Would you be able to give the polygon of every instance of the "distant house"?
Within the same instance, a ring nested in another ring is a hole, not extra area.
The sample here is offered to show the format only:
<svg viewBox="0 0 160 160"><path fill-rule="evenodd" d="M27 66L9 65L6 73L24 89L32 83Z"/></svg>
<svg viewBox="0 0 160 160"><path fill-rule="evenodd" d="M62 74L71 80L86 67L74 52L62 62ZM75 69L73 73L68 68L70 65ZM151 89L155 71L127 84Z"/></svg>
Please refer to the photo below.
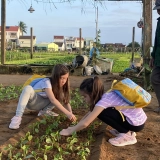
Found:
<svg viewBox="0 0 160 160"><path fill-rule="evenodd" d="M79 49L80 45L80 38L76 37L65 37L65 46L67 51L75 51ZM84 48L84 40L85 39L81 38L81 48Z"/></svg>
<svg viewBox="0 0 160 160"><path fill-rule="evenodd" d="M84 46L86 49L90 49L94 46L93 45L94 42L92 38L85 38L84 41Z"/></svg>
<svg viewBox="0 0 160 160"><path fill-rule="evenodd" d="M112 43L106 43L105 46L106 50L109 51L122 51L120 52L125 51L126 45L125 45L121 43L114 43L116 44Z"/></svg>
<svg viewBox="0 0 160 160"><path fill-rule="evenodd" d="M65 40L64 36L54 36L54 43L58 45L58 50L60 51L64 51L65 49Z"/></svg>
<svg viewBox="0 0 160 160"><path fill-rule="evenodd" d="M111 43L106 43L104 49L105 47L106 51L114 51L115 44Z"/></svg>
<svg viewBox="0 0 160 160"><path fill-rule="evenodd" d="M65 41L65 40L64 36L54 36L53 41L56 42L60 42L64 43Z"/></svg>
<svg viewBox="0 0 160 160"><path fill-rule="evenodd" d="M102 49L103 48L106 48L106 45L105 44L101 44Z"/></svg>
<svg viewBox="0 0 160 160"><path fill-rule="evenodd" d="M127 46L121 43L115 43L115 47L118 48L122 48Z"/></svg>
<svg viewBox="0 0 160 160"><path fill-rule="evenodd" d="M76 49L75 42L75 38L73 37L65 37L65 50L73 52L71 51L74 50Z"/></svg>
<svg viewBox="0 0 160 160"><path fill-rule="evenodd" d="M10 43L15 42L17 44L18 44L18 40L19 38L22 34L19 27L17 26L6 26L6 43L12 42ZM1 25L0 27L0 40L1 38ZM1 40L0 42L1 44Z"/></svg>
<svg viewBox="0 0 160 160"><path fill-rule="evenodd" d="M40 43L35 45L35 50L40 51L47 51L51 52L54 51L58 51L58 45L54 43Z"/></svg>
<svg viewBox="0 0 160 160"><path fill-rule="evenodd" d="M76 49L79 49L80 47L80 38L78 37L73 38L75 39L74 45ZM84 48L84 40L85 39L81 38L81 48Z"/></svg>
<svg viewBox="0 0 160 160"><path fill-rule="evenodd" d="M31 45L31 36L20 36L18 41L20 41L18 43L21 48L25 47L29 48ZM33 46L35 46L36 42L36 36L33 36Z"/></svg>
<svg viewBox="0 0 160 160"><path fill-rule="evenodd" d="M65 46L64 42L53 42L58 45L58 51L64 51L65 50Z"/></svg>
<svg viewBox="0 0 160 160"><path fill-rule="evenodd" d="M105 46L107 48L111 47L115 47L115 44L111 43L106 43Z"/></svg>
<svg viewBox="0 0 160 160"><path fill-rule="evenodd" d="M120 52L124 52L126 49L126 45L125 45L121 43L115 43L115 51Z"/></svg>

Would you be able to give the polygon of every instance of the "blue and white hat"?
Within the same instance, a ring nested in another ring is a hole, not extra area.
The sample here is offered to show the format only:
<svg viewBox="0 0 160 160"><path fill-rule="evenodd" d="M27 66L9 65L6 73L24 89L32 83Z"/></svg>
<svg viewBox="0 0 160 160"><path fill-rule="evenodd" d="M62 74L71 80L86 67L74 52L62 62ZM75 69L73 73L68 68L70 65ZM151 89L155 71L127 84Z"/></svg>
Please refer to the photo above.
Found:
<svg viewBox="0 0 160 160"><path fill-rule="evenodd" d="M160 0L156 0L155 5L156 6L152 9L155 10L160 9Z"/></svg>

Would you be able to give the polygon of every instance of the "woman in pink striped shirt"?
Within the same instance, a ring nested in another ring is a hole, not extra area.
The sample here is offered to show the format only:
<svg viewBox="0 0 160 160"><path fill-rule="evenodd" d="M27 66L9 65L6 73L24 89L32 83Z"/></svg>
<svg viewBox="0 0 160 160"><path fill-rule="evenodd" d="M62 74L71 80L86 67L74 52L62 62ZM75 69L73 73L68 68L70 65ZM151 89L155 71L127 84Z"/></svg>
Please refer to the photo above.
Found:
<svg viewBox="0 0 160 160"><path fill-rule="evenodd" d="M115 106L128 106L129 104L116 93L113 91L106 93L104 93L104 86L102 82L99 78L100 77L95 76L94 78L88 78L84 80L80 86L80 92L82 96L83 96L85 101L90 107L90 111L82 118L78 124L72 127L68 127L67 129L63 129L60 133L62 135L67 136L72 134L73 132L81 130L87 127L94 119L98 118L113 128L113 129L109 132L115 136L115 138L110 138L108 142L115 146L122 146L134 144L137 142L136 135L135 131L136 132L137 132L141 131L144 127L147 117L145 113L142 108L128 109L122 109L119 111L115 109Z"/></svg>

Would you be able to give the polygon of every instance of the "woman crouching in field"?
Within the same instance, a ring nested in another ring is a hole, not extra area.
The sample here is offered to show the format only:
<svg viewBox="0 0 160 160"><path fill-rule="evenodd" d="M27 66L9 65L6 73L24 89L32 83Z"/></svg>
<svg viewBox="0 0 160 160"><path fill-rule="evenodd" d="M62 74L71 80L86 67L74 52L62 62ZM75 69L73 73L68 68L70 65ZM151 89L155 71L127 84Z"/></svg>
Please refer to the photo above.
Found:
<svg viewBox="0 0 160 160"><path fill-rule="evenodd" d="M92 78L88 78L84 80L80 86L80 92L82 96L83 96L85 101L90 107L90 111L82 118L78 124L72 127L68 127L67 129L63 129L60 133L62 135L67 136L71 135L74 131L79 131L85 128L92 122L97 118L98 118L113 128L113 129L109 131L116 137L114 138L110 138L108 142L115 146L122 146L135 144L137 141L135 132L137 132L141 131L144 127L145 122L147 118L147 117L142 108L138 108L122 109L121 112L115 109L115 106L129 106L129 104L117 94L113 91L106 93L104 93L104 86L101 80L96 76L97 77ZM122 117L122 115L124 117L124 121Z"/></svg>

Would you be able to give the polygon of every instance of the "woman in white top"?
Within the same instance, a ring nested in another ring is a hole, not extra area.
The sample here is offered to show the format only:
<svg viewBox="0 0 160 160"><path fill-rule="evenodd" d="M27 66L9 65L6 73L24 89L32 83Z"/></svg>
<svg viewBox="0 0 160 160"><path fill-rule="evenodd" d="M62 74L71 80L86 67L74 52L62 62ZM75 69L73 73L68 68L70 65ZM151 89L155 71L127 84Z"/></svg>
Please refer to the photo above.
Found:
<svg viewBox="0 0 160 160"><path fill-rule="evenodd" d="M16 111L16 115L11 119L11 122L9 126L10 129L18 129L21 122L24 111L26 107L31 110L35 110L40 111L38 115L47 114L52 116L56 116L57 115L53 112L50 111L55 107L56 107L61 111L72 121L76 121L76 117L72 114L72 110L69 101L70 96L69 95L69 82L68 78L69 76L69 72L68 68L64 65L60 64L56 64L58 65L55 65L52 72L51 77L45 78L44 78L38 82L32 87L33 86L28 85L24 88L20 96ZM44 91L42 92L35 92L36 89L40 89Z"/></svg>

